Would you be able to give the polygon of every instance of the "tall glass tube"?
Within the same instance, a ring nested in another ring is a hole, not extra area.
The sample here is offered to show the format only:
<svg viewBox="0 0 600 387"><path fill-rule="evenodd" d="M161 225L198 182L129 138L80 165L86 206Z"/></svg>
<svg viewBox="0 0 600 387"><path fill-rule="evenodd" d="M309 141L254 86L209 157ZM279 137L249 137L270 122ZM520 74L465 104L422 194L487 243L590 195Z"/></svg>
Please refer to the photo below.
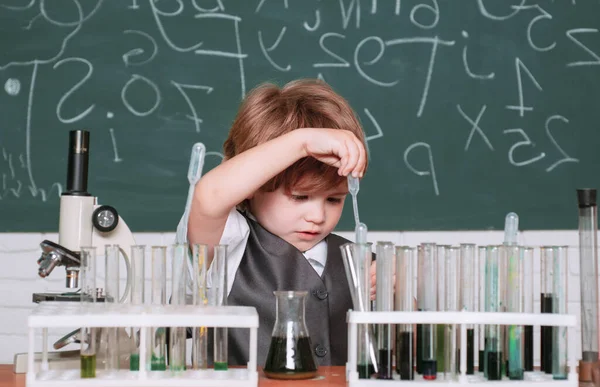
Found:
<svg viewBox="0 0 600 387"><path fill-rule="evenodd" d="M395 247L396 261L395 309L395 311L412 312L415 310L415 293L413 289L414 283L415 258L414 249L407 246L399 246ZM400 376L400 380L414 380L414 361L413 344L414 332L412 324L398 324L396 327L396 370Z"/></svg>
<svg viewBox="0 0 600 387"><path fill-rule="evenodd" d="M193 304L197 306L204 306L208 304L207 281L207 262L208 246L201 244L193 244L192 249L193 277ZM208 348L207 327L194 327L192 331L192 365L193 369L207 369Z"/></svg>
<svg viewBox="0 0 600 387"><path fill-rule="evenodd" d="M227 245L216 245L214 248L214 256L212 264L213 265L212 272L213 276L212 280L213 292L215 299L213 305L218 306L222 306L227 305L228 288L227 267ZM214 330L214 370L228 370L228 329L225 327L216 327Z"/></svg>
<svg viewBox="0 0 600 387"><path fill-rule="evenodd" d="M437 281L435 282L437 286L437 311L445 311L446 301L446 287L445 282L446 278L445 271L446 257L447 251L450 246L444 245L437 245ZM445 370L445 338L446 324L435 324L437 345L436 348L437 372L443 373Z"/></svg>
<svg viewBox="0 0 600 387"><path fill-rule="evenodd" d="M376 246L377 259L376 272L377 279L376 286L376 311L393 311L394 286L393 282L394 266L394 245L390 242L378 242ZM378 339L378 364L379 368L378 379L392 379L392 366L393 368L392 353L393 333L391 324L380 324L377 331Z"/></svg>
<svg viewBox="0 0 600 387"><path fill-rule="evenodd" d="M119 303L120 295L119 289L120 279L119 269L120 259L120 250L119 245L105 245L105 303L107 308ZM105 364L105 370L110 373L115 372L119 370L119 351L118 328L104 328L106 349Z"/></svg>
<svg viewBox="0 0 600 387"><path fill-rule="evenodd" d="M444 311L459 311L459 278L461 265L460 260L460 247L456 246L447 246L445 253L445 271L444 275L445 279L445 300ZM449 380L454 380L457 376L457 372L459 364L458 352L457 329L455 324L446 324L444 331L445 338L444 341L444 359L445 363L444 370L444 379Z"/></svg>
<svg viewBox="0 0 600 387"><path fill-rule="evenodd" d="M524 312L523 262L520 246L506 245L501 247L506 256L508 269L506 290L507 294L507 312L520 313ZM523 326L519 325L509 325L507 329L508 354L507 359L507 373L510 380L523 380L524 376L524 347Z"/></svg>
<svg viewBox="0 0 600 387"><path fill-rule="evenodd" d="M135 245L131 247L131 261L132 281L130 291L130 305L144 305L145 263L145 245ZM135 371L139 371L139 352L140 328L136 327L131 327L130 338L135 349L134 349L130 355L130 370Z"/></svg>
<svg viewBox="0 0 600 387"><path fill-rule="evenodd" d="M598 303L598 264L597 241L598 226L597 209L597 194L596 189L577 189L579 221L579 254L580 272L581 314L582 359L579 365L579 381L584 382L591 382L592 365L598 361L599 353L599 341L598 326L599 322Z"/></svg>
<svg viewBox="0 0 600 387"><path fill-rule="evenodd" d="M370 292L371 282L370 270L372 259L372 243L353 243L352 247L358 286L356 296L362 307L361 311L371 312ZM368 379L372 375L377 372L377 356L374 345L375 343L371 325L367 324L359 324L357 328L359 340L357 344L358 350L357 370L360 379Z"/></svg>
<svg viewBox="0 0 600 387"><path fill-rule="evenodd" d="M486 282L485 287L485 312L502 312L502 299L504 279L503 274L505 271L504 262L499 246L488 246L486 252L485 278ZM484 364L484 375L489 380L502 380L502 356L503 339L502 330L500 325L486 325Z"/></svg>
<svg viewBox="0 0 600 387"><path fill-rule="evenodd" d="M476 245L464 243L460 245L460 272L459 276L460 290L460 310L471 312L477 311L475 300L475 296L478 290L476 286L478 274L477 270L478 268L475 255L475 251ZM466 357L467 361L467 365L466 374L474 374L474 361L475 351L474 334L475 328L472 323L467 326L467 353Z"/></svg>
<svg viewBox="0 0 600 387"><path fill-rule="evenodd" d="M568 296L568 246L558 246L554 248L553 263L553 294L554 296L552 313L559 314L567 314ZM568 344L568 329L564 326L557 326L553 328L552 376L556 380L566 380L568 373L568 352L567 348Z"/></svg>
<svg viewBox="0 0 600 387"><path fill-rule="evenodd" d="M166 304L166 246L152 246L151 291L151 304L154 306L161 306ZM149 337L150 345L149 358L147 364L150 364L150 369L154 371L166 371L166 329L163 327L153 327L149 329Z"/></svg>
<svg viewBox="0 0 600 387"><path fill-rule="evenodd" d="M435 243L422 243L418 248L418 269L417 273L418 289L417 297L419 310L424 311L437 311L437 299L438 293L436 284L438 280L437 269L438 269L437 250ZM420 361L420 372L425 380L433 380L437 379L437 357L436 359L437 335L435 325L429 324L417 324L417 365Z"/></svg>
<svg viewBox="0 0 600 387"><path fill-rule="evenodd" d="M485 311L485 293L486 289L485 272L486 262L487 246L479 246L478 249L477 268L478 274L478 297L477 310L481 312ZM486 326L482 324L477 325L478 345L478 372L484 372L485 356L485 334Z"/></svg>
<svg viewBox="0 0 600 387"><path fill-rule="evenodd" d="M534 282L533 278L534 266L534 247L523 246L521 250L523 265L523 299L524 313L534 313ZM534 370L534 333L532 324L524 327L524 363L524 371L528 372Z"/></svg>
<svg viewBox="0 0 600 387"><path fill-rule="evenodd" d="M554 296L553 291L553 264L554 246L540 246L541 264L541 313L552 313ZM541 370L548 374L552 374L553 335L553 326L541 326Z"/></svg>
<svg viewBox="0 0 600 387"><path fill-rule="evenodd" d="M81 296L80 301L83 306L89 303L95 303L97 295L96 288L96 247L81 247L81 263L80 267L81 289ZM96 336L98 331L97 328L85 327L81 327L80 374L81 378L96 378L96 358L97 350L96 346L97 342Z"/></svg>
<svg viewBox="0 0 600 387"><path fill-rule="evenodd" d="M170 304L175 305L185 305L186 271L188 259L188 245L184 243L182 244L176 244L172 246L172 260L171 283L172 287ZM186 327L177 326L177 327L170 327L169 353L169 369L173 372L180 372L186 369Z"/></svg>

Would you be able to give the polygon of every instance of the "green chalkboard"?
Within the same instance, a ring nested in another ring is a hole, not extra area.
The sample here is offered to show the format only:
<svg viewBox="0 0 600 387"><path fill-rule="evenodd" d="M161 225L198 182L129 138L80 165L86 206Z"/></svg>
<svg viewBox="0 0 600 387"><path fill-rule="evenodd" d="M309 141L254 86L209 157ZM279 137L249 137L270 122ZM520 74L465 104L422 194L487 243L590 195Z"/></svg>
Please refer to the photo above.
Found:
<svg viewBox="0 0 600 387"><path fill-rule="evenodd" d="M359 116L369 140L370 168L359 193L360 216L372 230L502 229L506 212L518 212L522 229L572 229L577 227L576 188L598 186L600 181L600 2L588 0L386 0L60 0L0 0L0 174L0 232L57 231L59 194L66 181L66 161L69 129L91 130L89 191L103 204L115 206L133 231L174 231L182 213L188 191L187 172L192 144L202 141L207 149L205 171L218 164L223 141L243 95L264 80L282 84L301 77L321 77L349 100ZM347 206L339 230L352 230L351 206Z"/></svg>

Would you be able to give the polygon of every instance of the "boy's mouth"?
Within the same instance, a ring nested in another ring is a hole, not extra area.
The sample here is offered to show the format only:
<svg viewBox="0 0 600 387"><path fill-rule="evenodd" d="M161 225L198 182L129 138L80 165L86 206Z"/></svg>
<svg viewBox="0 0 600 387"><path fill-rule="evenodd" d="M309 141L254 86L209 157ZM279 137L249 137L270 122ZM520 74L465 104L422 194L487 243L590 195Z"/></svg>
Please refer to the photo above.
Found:
<svg viewBox="0 0 600 387"><path fill-rule="evenodd" d="M307 231L300 231L298 232L297 232L300 236L302 238L312 239L313 238L321 234L319 232Z"/></svg>

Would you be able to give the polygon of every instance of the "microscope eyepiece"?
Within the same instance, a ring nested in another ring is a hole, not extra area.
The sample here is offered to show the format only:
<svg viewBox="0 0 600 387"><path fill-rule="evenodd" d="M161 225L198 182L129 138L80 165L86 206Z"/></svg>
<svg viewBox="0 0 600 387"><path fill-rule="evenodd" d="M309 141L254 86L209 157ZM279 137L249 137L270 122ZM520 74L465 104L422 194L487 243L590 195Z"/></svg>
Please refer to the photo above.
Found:
<svg viewBox="0 0 600 387"><path fill-rule="evenodd" d="M89 154L89 148L90 132L83 130L75 130L69 132L69 143L68 164L66 190L64 194L69 195L89 196L90 195L87 191Z"/></svg>

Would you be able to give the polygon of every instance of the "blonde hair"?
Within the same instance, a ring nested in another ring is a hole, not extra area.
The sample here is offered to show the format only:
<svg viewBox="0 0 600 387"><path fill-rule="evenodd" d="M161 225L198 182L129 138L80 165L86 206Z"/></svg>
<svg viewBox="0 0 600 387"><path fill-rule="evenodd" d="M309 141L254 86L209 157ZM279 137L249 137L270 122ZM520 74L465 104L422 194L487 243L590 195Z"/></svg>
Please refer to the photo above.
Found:
<svg viewBox="0 0 600 387"><path fill-rule="evenodd" d="M312 79L304 79L290 82L281 88L271 83L262 84L251 91L242 102L224 145L224 157L228 159L256 146L299 128L328 128L349 130L357 136L366 148L364 133L356 116L348 102L323 81ZM260 189L269 192L275 191L282 186L289 192L294 188L301 189L305 192L315 192L331 189L341 184L346 178L337 174L337 168L325 164L311 157L307 157L299 160L263 185Z"/></svg>

